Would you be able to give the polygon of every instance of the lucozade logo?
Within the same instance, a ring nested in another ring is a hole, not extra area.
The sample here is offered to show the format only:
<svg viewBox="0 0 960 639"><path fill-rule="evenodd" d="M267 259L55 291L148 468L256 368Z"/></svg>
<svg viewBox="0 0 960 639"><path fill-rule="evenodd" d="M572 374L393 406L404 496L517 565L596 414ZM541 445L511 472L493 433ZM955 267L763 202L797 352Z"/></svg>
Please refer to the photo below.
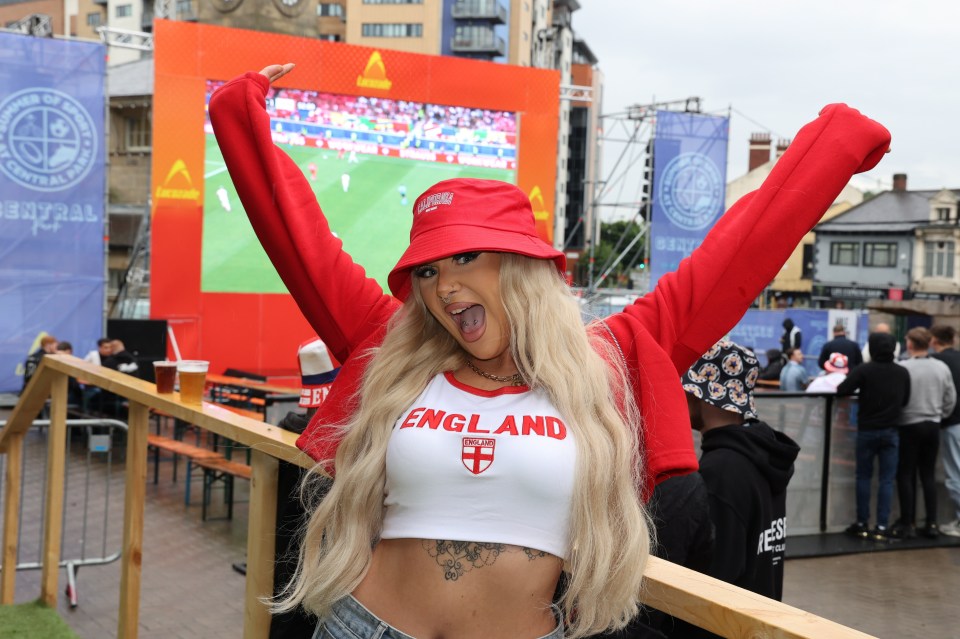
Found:
<svg viewBox="0 0 960 639"><path fill-rule="evenodd" d="M182 159L177 159L172 165L162 185L158 186L155 195L156 200L164 199L183 200L191 201L195 203L199 203L200 194L198 189L194 188L191 178L185 163Z"/></svg>
<svg viewBox="0 0 960 639"><path fill-rule="evenodd" d="M549 212L546 208L543 196L539 186L534 186L529 195L532 207L532 210L535 220L545 221L549 219Z"/></svg>
<svg viewBox="0 0 960 639"><path fill-rule="evenodd" d="M534 186L529 195L533 214L537 231L541 238L549 244L553 244L553 236L554 230L550 224L550 212L547 208L543 194L539 186Z"/></svg>
<svg viewBox="0 0 960 639"><path fill-rule="evenodd" d="M383 60L379 51L374 51L370 56L362 74L358 76L356 83L358 87L386 90L390 89L392 85L392 81L387 78L385 66Z"/></svg>

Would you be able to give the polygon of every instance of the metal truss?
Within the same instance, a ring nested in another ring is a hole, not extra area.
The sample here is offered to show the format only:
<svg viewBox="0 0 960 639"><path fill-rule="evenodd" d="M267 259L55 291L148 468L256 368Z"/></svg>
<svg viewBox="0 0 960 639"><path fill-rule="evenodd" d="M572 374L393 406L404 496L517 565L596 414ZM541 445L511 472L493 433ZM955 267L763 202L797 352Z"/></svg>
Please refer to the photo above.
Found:
<svg viewBox="0 0 960 639"><path fill-rule="evenodd" d="M124 29L106 26L102 26L95 29L100 36L101 41L110 46L133 49L144 51L153 51L154 47L154 37L152 33L128 30Z"/></svg>

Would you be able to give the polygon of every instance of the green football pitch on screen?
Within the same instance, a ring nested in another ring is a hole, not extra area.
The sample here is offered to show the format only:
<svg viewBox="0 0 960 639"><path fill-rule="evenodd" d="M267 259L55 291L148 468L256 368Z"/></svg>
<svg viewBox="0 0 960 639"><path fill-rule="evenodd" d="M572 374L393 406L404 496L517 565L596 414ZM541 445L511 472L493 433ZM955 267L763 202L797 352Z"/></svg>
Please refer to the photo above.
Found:
<svg viewBox="0 0 960 639"><path fill-rule="evenodd" d="M385 157L377 155L339 153L335 150L280 144L305 174L333 231L343 241L346 252L386 289L386 277L408 244L413 202L417 196L438 181L460 177L489 178L515 183L515 172L511 170L459 166L452 164ZM263 250L243 210L213 135L206 133L205 188L203 224L201 291L206 292L249 293L285 293L286 289Z"/></svg>

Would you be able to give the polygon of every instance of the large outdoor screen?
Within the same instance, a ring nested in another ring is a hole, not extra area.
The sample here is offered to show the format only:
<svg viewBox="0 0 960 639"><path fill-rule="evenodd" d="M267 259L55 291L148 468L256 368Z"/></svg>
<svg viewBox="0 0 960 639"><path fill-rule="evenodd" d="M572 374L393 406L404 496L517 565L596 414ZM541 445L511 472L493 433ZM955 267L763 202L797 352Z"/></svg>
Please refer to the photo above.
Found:
<svg viewBox="0 0 960 639"><path fill-rule="evenodd" d="M385 277L407 246L412 199L439 180L460 177L491 178L515 183L517 159L517 116L514 112L366 96L343 95L304 89L270 89L266 101L274 142L292 158L308 178L334 233L344 242L345 250L385 286ZM205 123L204 204L201 290L209 292L280 293L287 292L249 225L236 223L244 216L208 119ZM206 100L221 85L223 81L206 81Z"/></svg>
<svg viewBox="0 0 960 639"><path fill-rule="evenodd" d="M552 244L560 81L559 72L458 58L409 53L193 23L161 21L155 22L150 299L152 318L167 320L184 358L210 359L213 373L232 368L270 375L295 374L297 345L315 334L277 277L246 218L207 120L206 105L218 86L236 76L277 63L295 62L296 69L273 84L267 99L274 141L301 167L335 233L369 276L382 283L408 242L414 199L436 181L461 176L492 178L514 183L530 196L538 233Z"/></svg>

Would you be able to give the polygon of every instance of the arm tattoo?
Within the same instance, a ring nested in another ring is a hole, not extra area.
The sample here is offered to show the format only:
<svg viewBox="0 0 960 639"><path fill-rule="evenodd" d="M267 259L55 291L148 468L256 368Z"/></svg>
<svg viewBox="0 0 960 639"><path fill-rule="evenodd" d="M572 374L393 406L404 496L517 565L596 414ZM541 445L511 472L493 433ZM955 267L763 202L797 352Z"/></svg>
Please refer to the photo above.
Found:
<svg viewBox="0 0 960 639"><path fill-rule="evenodd" d="M500 554L508 551L508 546L504 544L439 540L422 540L422 546L443 570L445 581L456 581L468 571L485 566L493 565ZM546 557L547 553L524 547L523 551L530 560Z"/></svg>

